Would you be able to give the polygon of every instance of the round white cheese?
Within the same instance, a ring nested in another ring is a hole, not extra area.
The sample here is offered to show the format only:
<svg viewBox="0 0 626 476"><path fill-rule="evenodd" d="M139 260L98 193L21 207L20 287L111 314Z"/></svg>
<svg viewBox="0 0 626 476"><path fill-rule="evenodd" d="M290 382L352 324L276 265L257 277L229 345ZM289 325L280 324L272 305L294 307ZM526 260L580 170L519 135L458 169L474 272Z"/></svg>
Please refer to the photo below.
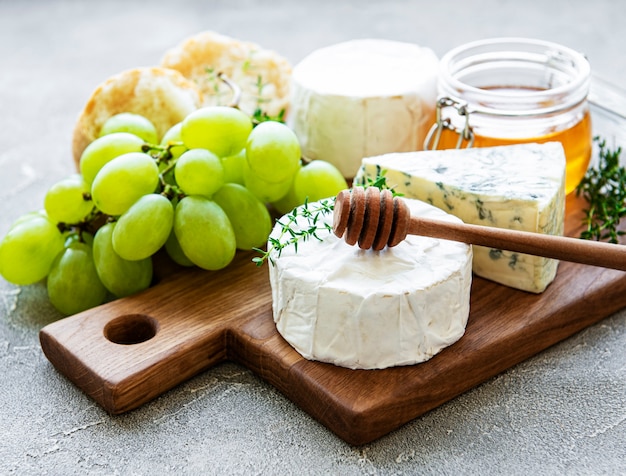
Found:
<svg viewBox="0 0 626 476"><path fill-rule="evenodd" d="M299 243L296 251L293 246L284 248L280 254L273 252L269 275L273 299L273 315L278 331L303 357L354 369L378 369L426 361L446 347L457 341L464 333L469 313L472 247L462 243L410 235L398 245L378 252L349 245L326 229L318 231L319 240L314 238ZM460 220L421 201L407 199L412 214L453 221ZM293 229L309 228L309 223L300 217ZM270 238L279 238L282 227L277 223ZM326 216L327 223L332 223L332 214ZM279 221L286 223L287 217Z"/></svg>
<svg viewBox="0 0 626 476"><path fill-rule="evenodd" d="M295 66L292 76L292 87L289 123L300 139L303 154L308 160L321 159L333 163L347 179L355 176L363 157L387 153L421 150L428 130L434 122L437 93L438 59L431 49L408 43L387 40L361 39L346 42L316 50Z"/></svg>

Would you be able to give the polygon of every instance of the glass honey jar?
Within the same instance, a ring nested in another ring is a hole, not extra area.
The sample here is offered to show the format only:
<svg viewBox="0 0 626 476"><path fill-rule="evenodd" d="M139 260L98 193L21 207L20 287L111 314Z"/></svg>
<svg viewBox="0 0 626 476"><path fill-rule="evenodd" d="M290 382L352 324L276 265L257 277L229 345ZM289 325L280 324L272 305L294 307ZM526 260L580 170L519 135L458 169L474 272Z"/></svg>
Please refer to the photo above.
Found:
<svg viewBox="0 0 626 476"><path fill-rule="evenodd" d="M450 51L442 57L438 90L437 119L425 141L424 149L439 149L467 147L481 147L533 142L560 141L564 147L566 159L566 193L572 192L584 176L590 162L592 147L592 134L590 112L587 100L591 74L589 63L583 55L569 48L547 41L519 38L497 38L465 44Z"/></svg>

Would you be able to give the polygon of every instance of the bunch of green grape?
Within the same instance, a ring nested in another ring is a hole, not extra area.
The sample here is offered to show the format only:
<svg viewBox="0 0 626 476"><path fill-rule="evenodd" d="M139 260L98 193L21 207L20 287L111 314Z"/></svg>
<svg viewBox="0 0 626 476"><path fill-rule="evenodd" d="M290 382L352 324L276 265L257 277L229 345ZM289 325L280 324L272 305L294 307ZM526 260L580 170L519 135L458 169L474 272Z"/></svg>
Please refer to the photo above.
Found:
<svg viewBox="0 0 626 476"><path fill-rule="evenodd" d="M127 113L112 116L103 126L100 136L87 146L80 159L80 173L65 178L52 186L46 193L42 210L26 214L15 221L0 242L0 273L7 281L19 285L28 285L45 280L50 301L63 314L70 315L96 306L109 299L127 296L148 288L153 276L153 255L163 249L179 265L219 271L229 265L238 251L264 247L273 225L270 208L284 214L305 202L333 196L348 185L334 165L320 161L302 164L299 140L285 123L270 120L257 123L236 107L212 106L196 110L159 138L153 124L143 116Z"/></svg>

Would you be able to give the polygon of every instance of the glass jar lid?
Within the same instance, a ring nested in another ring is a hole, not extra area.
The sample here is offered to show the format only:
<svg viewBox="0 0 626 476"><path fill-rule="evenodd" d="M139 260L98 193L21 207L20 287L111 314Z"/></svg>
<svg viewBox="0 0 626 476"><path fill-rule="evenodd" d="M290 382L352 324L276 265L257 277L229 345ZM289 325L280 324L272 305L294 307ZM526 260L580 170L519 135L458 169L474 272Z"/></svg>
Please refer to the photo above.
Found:
<svg viewBox="0 0 626 476"><path fill-rule="evenodd" d="M586 100L589 89L591 68L588 61L583 55L570 48L549 41L521 38L494 38L468 43L451 50L443 56L441 62L439 94L467 104L470 112L502 116L528 116L554 113L574 106Z"/></svg>

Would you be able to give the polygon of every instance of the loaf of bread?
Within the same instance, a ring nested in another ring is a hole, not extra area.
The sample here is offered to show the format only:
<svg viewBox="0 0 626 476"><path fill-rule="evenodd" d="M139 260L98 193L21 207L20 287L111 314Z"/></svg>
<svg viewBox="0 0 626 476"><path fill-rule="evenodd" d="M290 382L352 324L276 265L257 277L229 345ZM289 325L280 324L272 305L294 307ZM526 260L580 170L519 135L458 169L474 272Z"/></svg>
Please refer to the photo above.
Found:
<svg viewBox="0 0 626 476"><path fill-rule="evenodd" d="M98 137L104 122L113 115L124 112L140 114L149 119L155 126L160 137L171 127L179 122L202 104L202 94L194 84L177 71L159 67L146 67L127 70L111 77L99 85L94 91L79 116L73 132L73 153L74 161L78 165L82 153L88 144Z"/></svg>
<svg viewBox="0 0 626 476"><path fill-rule="evenodd" d="M78 118L73 135L73 156L77 167L85 147L98 137L105 121L113 115L124 112L139 114L153 122L160 138L171 127L184 119L189 113L202 106L215 105L229 105L234 97L231 89L218 77L218 73L223 73L241 89L240 109L252 116L259 107L267 115L274 117L287 112L290 98L291 65L288 61L272 51L250 42L245 42L209 31L190 37L164 53L160 67L134 68L110 77L95 89Z"/></svg>
<svg viewBox="0 0 626 476"><path fill-rule="evenodd" d="M166 52L160 66L178 71L189 80L193 81L202 92L204 105L229 105L233 96L229 87L217 77L218 73L224 74L241 88L242 93L239 105L240 109L252 116L257 108L272 117L276 117L283 111L287 113L290 97L291 65L287 60L276 53L251 42L246 42L210 31L205 31L186 39Z"/></svg>

